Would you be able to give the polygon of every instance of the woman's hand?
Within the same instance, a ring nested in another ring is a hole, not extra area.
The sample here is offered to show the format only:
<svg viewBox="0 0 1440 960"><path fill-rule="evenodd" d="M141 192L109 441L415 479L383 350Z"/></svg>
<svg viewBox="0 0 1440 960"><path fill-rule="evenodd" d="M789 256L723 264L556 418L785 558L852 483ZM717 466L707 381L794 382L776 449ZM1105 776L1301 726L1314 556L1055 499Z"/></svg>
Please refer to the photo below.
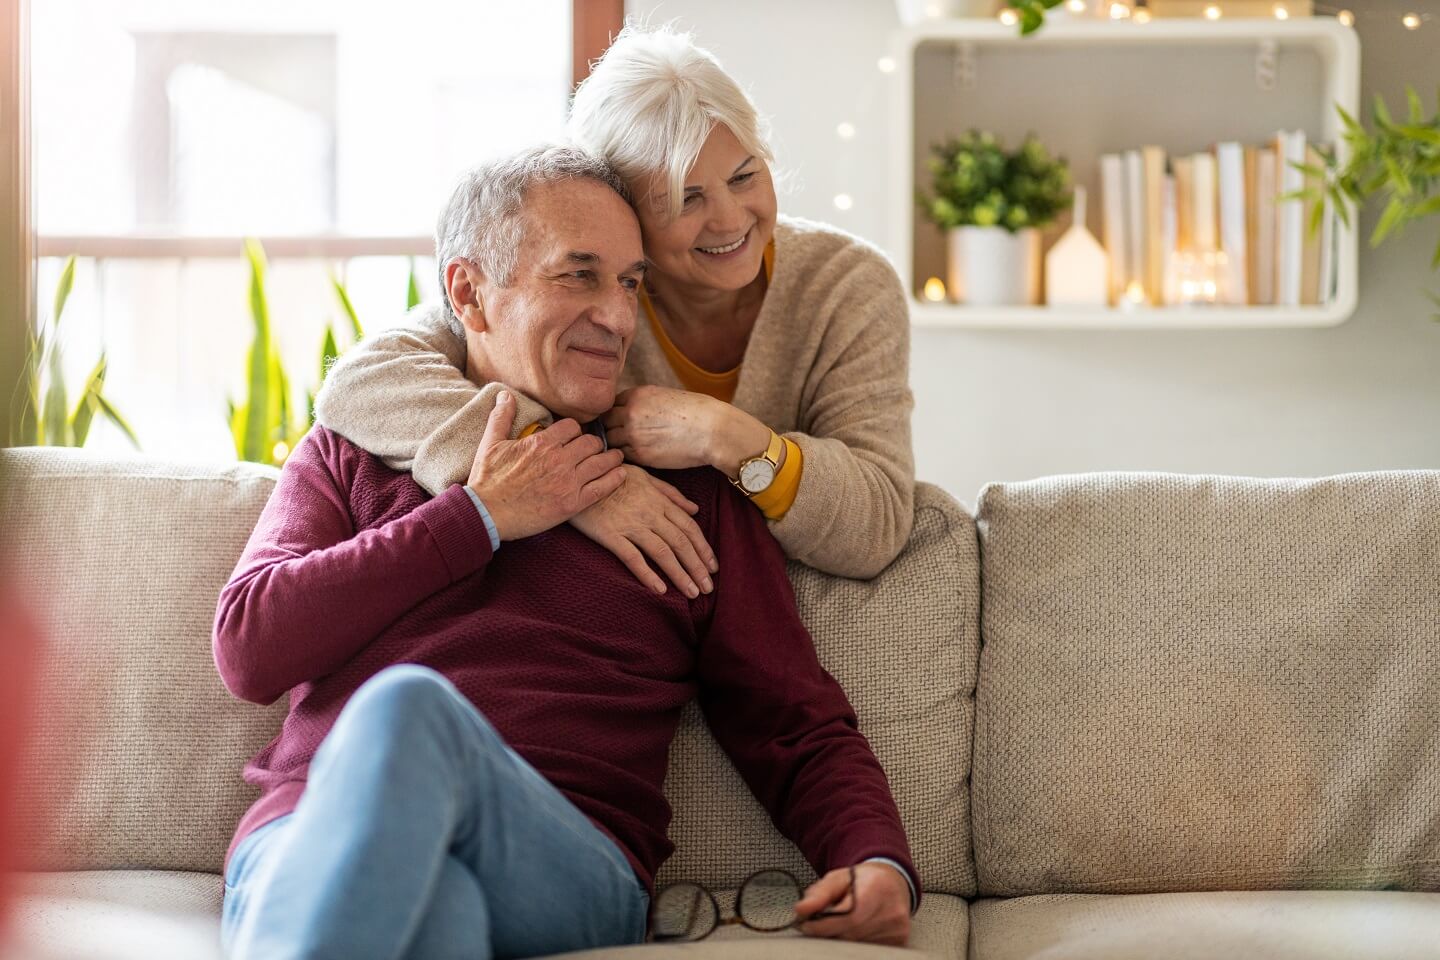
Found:
<svg viewBox="0 0 1440 960"><path fill-rule="evenodd" d="M636 578L659 594L666 592L665 582L645 562L648 556L689 599L714 590L710 574L718 572L716 556L692 516L700 509L671 485L628 463L620 467L625 479L613 493L571 518L571 525L620 559Z"/></svg>
<svg viewBox="0 0 1440 960"><path fill-rule="evenodd" d="M770 428L735 406L703 394L654 386L641 386L620 393L613 408L603 417L609 446L621 450L629 462L659 469L682 469L701 466L713 466L733 478L742 459L765 452L770 438Z"/></svg>

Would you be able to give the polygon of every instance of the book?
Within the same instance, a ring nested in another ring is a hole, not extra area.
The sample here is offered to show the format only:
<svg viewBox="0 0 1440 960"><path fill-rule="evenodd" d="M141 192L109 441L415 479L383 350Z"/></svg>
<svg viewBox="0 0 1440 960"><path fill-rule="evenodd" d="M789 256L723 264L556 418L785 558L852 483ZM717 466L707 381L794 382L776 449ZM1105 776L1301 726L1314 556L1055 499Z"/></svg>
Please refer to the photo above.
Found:
<svg viewBox="0 0 1440 960"><path fill-rule="evenodd" d="M1277 257L1276 270L1276 304L1283 306L1297 306L1301 304L1302 277L1304 258L1304 207L1299 201L1281 200L1277 197L1276 204ZM1292 165L1303 162L1306 154L1304 131L1280 131L1276 140L1278 194L1282 196L1303 187L1303 174Z"/></svg>
<svg viewBox="0 0 1440 960"><path fill-rule="evenodd" d="M1219 247L1226 259L1220 279L1219 299L1222 304L1244 305L1249 302L1247 279L1247 232L1244 149L1239 142L1222 142L1216 145L1216 167L1219 214Z"/></svg>
<svg viewBox="0 0 1440 960"><path fill-rule="evenodd" d="M1145 290L1150 304L1163 304L1164 276L1168 254L1165 248L1162 225L1164 180L1166 175L1166 153L1160 146L1143 146L1140 151L1143 170L1143 186L1145 254L1144 261Z"/></svg>
<svg viewBox="0 0 1440 960"><path fill-rule="evenodd" d="M1166 174L1163 179L1162 190L1162 224L1161 228L1162 246L1166 254L1163 274L1161 302L1168 306L1178 302L1178 281L1173 266L1174 262L1170 253L1176 250L1178 228L1177 217L1177 192L1176 179L1173 174Z"/></svg>
<svg viewBox="0 0 1440 960"><path fill-rule="evenodd" d="M1123 159L1119 154L1106 154L1101 156L1102 226L1103 243L1109 259L1108 290L1110 302L1114 304L1119 302L1129 282L1129 260L1127 250L1125 203L1125 185Z"/></svg>
<svg viewBox="0 0 1440 960"><path fill-rule="evenodd" d="M1217 205L1216 195L1217 191L1215 157L1208 153L1198 153L1191 157L1193 191L1192 202L1192 245L1197 252L1207 252L1219 249L1216 219Z"/></svg>
<svg viewBox="0 0 1440 960"><path fill-rule="evenodd" d="M1147 243L1145 230L1143 162L1139 150L1131 150L1124 153L1126 201L1125 208L1127 228L1126 237L1128 261L1127 290L1130 283L1138 284L1141 290L1145 290L1146 282L1145 264Z"/></svg>
<svg viewBox="0 0 1440 960"><path fill-rule="evenodd" d="M1256 148L1254 246L1254 267L1251 273L1253 302L1258 305L1273 305L1275 301L1277 223L1276 198L1277 194L1276 165L1276 154L1273 147Z"/></svg>
<svg viewBox="0 0 1440 960"><path fill-rule="evenodd" d="M1171 162L1175 184L1176 217L1177 225L1175 250L1187 250L1193 248L1193 204L1194 200L1193 181L1193 161L1191 157L1183 156L1175 156Z"/></svg>

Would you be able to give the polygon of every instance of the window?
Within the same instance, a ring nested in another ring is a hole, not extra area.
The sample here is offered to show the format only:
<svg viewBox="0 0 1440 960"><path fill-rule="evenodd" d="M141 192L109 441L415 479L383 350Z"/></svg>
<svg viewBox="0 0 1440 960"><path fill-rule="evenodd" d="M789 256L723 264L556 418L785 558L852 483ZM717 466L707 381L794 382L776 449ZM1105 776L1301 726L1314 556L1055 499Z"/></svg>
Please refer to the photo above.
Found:
<svg viewBox="0 0 1440 960"><path fill-rule="evenodd" d="M571 82L571 3L566 0L419 0L403 5L331 0L213 4L181 0L47 0L33 5L31 26L33 185L39 261L37 300L45 318L66 256L78 255L75 285L60 327L71 396L104 348L109 362L106 395L131 422L146 454L233 457L226 400L242 400L251 324L242 237L263 237L270 260L268 289L273 330L299 406L319 381L321 343L329 323L344 347L350 332L329 278L342 279L368 332L401 319L412 265L423 295L436 295L430 230L459 172L488 156L562 134ZM99 423L88 446L115 452L129 447L120 431Z"/></svg>

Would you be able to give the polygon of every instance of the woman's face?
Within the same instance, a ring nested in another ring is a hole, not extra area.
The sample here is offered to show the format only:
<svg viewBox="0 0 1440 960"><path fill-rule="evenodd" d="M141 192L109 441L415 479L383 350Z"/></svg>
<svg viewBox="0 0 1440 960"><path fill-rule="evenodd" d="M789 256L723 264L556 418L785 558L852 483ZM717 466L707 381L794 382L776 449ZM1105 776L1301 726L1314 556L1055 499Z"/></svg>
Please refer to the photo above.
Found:
<svg viewBox="0 0 1440 960"><path fill-rule="evenodd" d="M727 126L716 124L685 179L685 195L680 215L670 218L668 188L663 172L632 185L647 258L655 272L677 284L729 291L742 289L756 278L761 269L764 251L773 236L777 203L769 166L761 158L750 155Z"/></svg>

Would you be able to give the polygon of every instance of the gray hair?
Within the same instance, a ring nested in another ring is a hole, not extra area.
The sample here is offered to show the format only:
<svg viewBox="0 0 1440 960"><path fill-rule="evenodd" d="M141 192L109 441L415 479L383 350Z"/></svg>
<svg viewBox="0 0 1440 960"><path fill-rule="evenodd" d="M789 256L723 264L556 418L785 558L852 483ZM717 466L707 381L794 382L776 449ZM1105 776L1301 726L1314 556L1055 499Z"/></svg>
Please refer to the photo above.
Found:
<svg viewBox="0 0 1440 960"><path fill-rule="evenodd" d="M488 279L502 286L508 285L517 266L518 252L524 238L523 204L527 193L533 186L575 179L591 179L611 188L629 204L630 193L613 167L604 160L575 146L551 144L539 146L476 166L463 175L439 219L436 230L436 256L441 288L452 329L463 339L465 332L449 300L446 276L447 266L457 258L473 262Z"/></svg>
<svg viewBox="0 0 1440 960"><path fill-rule="evenodd" d="M607 159L629 183L662 172L669 192L666 208L671 219L680 214L684 197L684 181L714 126L725 125L750 154L773 165L775 158L768 142L768 126L746 93L710 52L696 45L692 36L667 26L649 27L632 24L625 27L579 87L573 101L568 133L572 142Z"/></svg>

